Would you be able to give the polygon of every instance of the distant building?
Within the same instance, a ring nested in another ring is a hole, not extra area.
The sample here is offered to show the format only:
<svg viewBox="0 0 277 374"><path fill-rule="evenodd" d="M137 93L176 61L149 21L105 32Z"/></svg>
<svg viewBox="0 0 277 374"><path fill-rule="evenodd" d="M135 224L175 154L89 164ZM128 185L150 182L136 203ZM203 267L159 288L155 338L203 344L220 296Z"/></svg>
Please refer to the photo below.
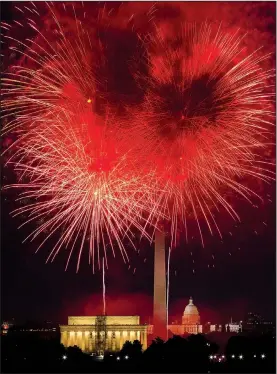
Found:
<svg viewBox="0 0 277 374"><path fill-rule="evenodd" d="M246 332L255 332L264 333L271 332L275 331L275 326L273 322L264 320L259 314L251 312L250 311L247 315L243 324L243 331Z"/></svg>
<svg viewBox="0 0 277 374"><path fill-rule="evenodd" d="M180 325L176 324L174 324L168 325L168 329L172 334L177 335L182 335L187 333L190 334L195 334L202 333L202 326L200 323L200 315L198 309L193 303L192 297L191 299L190 297L189 302L189 303L185 308L182 318L182 322Z"/></svg>
<svg viewBox="0 0 277 374"><path fill-rule="evenodd" d="M42 323L30 322L20 325L16 324L12 324L4 322L2 325L2 335L7 334L11 337L13 336L14 338L19 337L23 338L27 337L31 337L45 339L51 339L59 337L59 331L58 327L53 324Z"/></svg>
<svg viewBox="0 0 277 374"><path fill-rule="evenodd" d="M220 324L210 324L210 331L208 332L222 332L222 325Z"/></svg>
<svg viewBox="0 0 277 374"><path fill-rule="evenodd" d="M143 349L147 349L147 325L140 325L140 316L91 316L87 317L68 317L68 325L60 325L61 339L61 343L66 347L77 345L83 352L102 354L106 351L121 351L123 344L127 341L139 340L143 344Z"/></svg>
<svg viewBox="0 0 277 374"><path fill-rule="evenodd" d="M9 322L3 322L1 326L1 334L3 334L3 335L8 333L9 328L12 326Z"/></svg>
<svg viewBox="0 0 277 374"><path fill-rule="evenodd" d="M221 325L223 324L210 324L210 323L206 326L205 327L205 331L206 333L213 332L220 332L225 333L223 332L230 333L238 333L242 331L242 321L238 322L233 322L231 317L231 321L228 323Z"/></svg>
<svg viewBox="0 0 277 374"><path fill-rule="evenodd" d="M225 324L225 332L233 332L237 333L242 332L242 321L238 322L233 322L231 317L231 321L227 324Z"/></svg>

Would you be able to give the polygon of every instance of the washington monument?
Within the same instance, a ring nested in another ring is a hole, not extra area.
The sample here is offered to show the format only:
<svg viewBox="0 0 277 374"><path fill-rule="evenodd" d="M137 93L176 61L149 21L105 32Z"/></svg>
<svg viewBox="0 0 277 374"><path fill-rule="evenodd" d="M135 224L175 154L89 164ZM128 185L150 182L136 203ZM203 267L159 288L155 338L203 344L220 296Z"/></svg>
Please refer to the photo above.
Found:
<svg viewBox="0 0 277 374"><path fill-rule="evenodd" d="M167 338L167 322L166 299L166 281L165 258L165 234L163 230L161 231L156 230L155 235L154 265L154 304L153 319L154 335L161 338L165 341Z"/></svg>

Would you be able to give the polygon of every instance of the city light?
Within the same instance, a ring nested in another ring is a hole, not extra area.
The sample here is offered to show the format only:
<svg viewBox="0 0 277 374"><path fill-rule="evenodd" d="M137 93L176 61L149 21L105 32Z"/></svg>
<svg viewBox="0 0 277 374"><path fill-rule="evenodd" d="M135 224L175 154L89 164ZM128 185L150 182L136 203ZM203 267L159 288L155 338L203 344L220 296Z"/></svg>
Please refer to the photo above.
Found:
<svg viewBox="0 0 277 374"><path fill-rule="evenodd" d="M254 358L256 358L256 355L254 355Z"/></svg>
<svg viewBox="0 0 277 374"><path fill-rule="evenodd" d="M66 360L67 358L66 354L65 356L64 354L62 357L63 360Z"/></svg>
<svg viewBox="0 0 277 374"><path fill-rule="evenodd" d="M127 354L125 357L126 361L129 357Z"/></svg>
<svg viewBox="0 0 277 374"><path fill-rule="evenodd" d="M243 355L239 355L239 359L242 360L243 359Z"/></svg>
<svg viewBox="0 0 277 374"><path fill-rule="evenodd" d="M209 358L212 360L214 358L211 354Z"/></svg>
<svg viewBox="0 0 277 374"><path fill-rule="evenodd" d="M115 358L119 361L120 359L120 357Z"/></svg>
<svg viewBox="0 0 277 374"><path fill-rule="evenodd" d="M262 354L261 357L263 360L265 358L265 354Z"/></svg>
<svg viewBox="0 0 277 374"><path fill-rule="evenodd" d="M231 354L231 358L235 358L235 357L234 353L232 356Z"/></svg>

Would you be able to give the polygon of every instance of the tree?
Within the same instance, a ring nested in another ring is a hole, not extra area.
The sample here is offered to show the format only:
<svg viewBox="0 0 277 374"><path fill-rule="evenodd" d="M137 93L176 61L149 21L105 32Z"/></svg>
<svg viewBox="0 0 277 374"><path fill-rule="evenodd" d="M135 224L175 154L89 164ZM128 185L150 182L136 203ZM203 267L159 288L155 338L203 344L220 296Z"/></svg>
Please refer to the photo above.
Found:
<svg viewBox="0 0 277 374"><path fill-rule="evenodd" d="M208 365L209 361L209 355L216 352L218 348L217 345L211 343L206 339L204 335L198 334L196 335L192 335L188 337L188 352L190 359L190 361L195 363L198 367L205 367Z"/></svg>
<svg viewBox="0 0 277 374"><path fill-rule="evenodd" d="M135 360L139 360L137 359L141 358L142 352L142 345L139 340L135 340L133 343L129 341L126 341L123 346L120 352L120 355L124 357L128 357L128 359Z"/></svg>
<svg viewBox="0 0 277 374"><path fill-rule="evenodd" d="M186 361L187 354L188 350L188 341L184 338L180 336L176 335L175 335L167 341L164 345L164 354L165 360L169 361L173 361L176 363L182 361Z"/></svg>
<svg viewBox="0 0 277 374"><path fill-rule="evenodd" d="M164 347L165 343L164 342L161 338L157 337L157 338L153 340L151 344L144 353L144 358L148 361L150 361L163 360L164 356Z"/></svg>
<svg viewBox="0 0 277 374"><path fill-rule="evenodd" d="M67 348L67 355L68 359L74 361L74 362L77 361L81 360L83 356L83 353L81 349L75 345L76 346L71 346Z"/></svg>

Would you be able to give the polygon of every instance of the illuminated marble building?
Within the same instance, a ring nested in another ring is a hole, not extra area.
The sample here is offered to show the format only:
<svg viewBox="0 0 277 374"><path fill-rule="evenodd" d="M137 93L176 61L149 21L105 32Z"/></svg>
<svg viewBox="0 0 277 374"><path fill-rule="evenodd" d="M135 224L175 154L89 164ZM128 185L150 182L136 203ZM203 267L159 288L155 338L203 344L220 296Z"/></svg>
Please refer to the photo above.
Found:
<svg viewBox="0 0 277 374"><path fill-rule="evenodd" d="M202 326L200 323L200 316L199 312L197 308L193 303L192 297L191 299L190 297L189 303L185 308L182 318L182 322L179 326L179 324L174 324L168 325L168 329L172 334L176 335L191 334L195 334L202 333Z"/></svg>
<svg viewBox="0 0 277 374"><path fill-rule="evenodd" d="M143 346L144 351L147 347L147 325L140 325L140 316L91 316L87 317L71 316L68 319L68 325L60 325L61 339L61 343L66 347L77 345L83 352L91 353L95 352L102 355L105 351L119 351L127 340L130 341L139 340Z"/></svg>

